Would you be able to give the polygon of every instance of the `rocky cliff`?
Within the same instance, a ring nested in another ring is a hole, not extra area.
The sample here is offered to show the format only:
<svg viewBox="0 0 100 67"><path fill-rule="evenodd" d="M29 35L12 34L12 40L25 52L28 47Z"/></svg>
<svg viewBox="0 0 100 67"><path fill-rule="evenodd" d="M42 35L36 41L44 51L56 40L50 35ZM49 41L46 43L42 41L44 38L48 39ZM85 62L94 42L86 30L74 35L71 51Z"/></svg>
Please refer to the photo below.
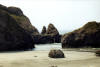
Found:
<svg viewBox="0 0 100 67"><path fill-rule="evenodd" d="M13 51L18 50L26 50L34 48L34 44L33 39L31 35L32 34L36 33L37 31L37 35L38 34L37 30L32 26L29 20L23 13L20 8L14 7L8 7L1 5L0 6L0 51L10 51L15 50Z"/></svg>
<svg viewBox="0 0 100 67"><path fill-rule="evenodd" d="M68 47L73 48L86 47L93 47L100 48L100 23L99 23L95 21L90 21L92 22L89 22L82 27L72 32L68 33L64 35L63 36L61 40L62 42L62 47L64 48L68 48L66 47L70 48Z"/></svg>
<svg viewBox="0 0 100 67"><path fill-rule="evenodd" d="M15 21L16 21L18 25L24 29L25 29L25 31L32 35L34 35L39 34L38 30L33 26L28 18L28 17L25 16L20 8L16 7L8 7L1 5L0 4L0 9L6 12L11 16L12 16Z"/></svg>

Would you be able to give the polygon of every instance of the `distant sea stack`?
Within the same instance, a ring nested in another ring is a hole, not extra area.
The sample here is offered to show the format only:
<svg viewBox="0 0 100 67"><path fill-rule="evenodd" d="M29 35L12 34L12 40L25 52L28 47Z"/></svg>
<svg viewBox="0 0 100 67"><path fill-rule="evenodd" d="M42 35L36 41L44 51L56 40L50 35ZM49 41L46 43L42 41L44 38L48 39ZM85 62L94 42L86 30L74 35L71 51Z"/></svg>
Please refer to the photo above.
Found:
<svg viewBox="0 0 100 67"><path fill-rule="evenodd" d="M44 25L42 31L40 35L37 35L33 36L35 44L41 44L54 43L60 43L61 41L61 36L58 31L53 24L50 23L48 26L47 31L45 26Z"/></svg>
<svg viewBox="0 0 100 67"><path fill-rule="evenodd" d="M19 50L26 50L34 48L34 44L32 36L34 34L38 34L38 33L37 29L33 26L31 24L29 20L23 13L20 8L14 7L8 7L1 5L0 6L0 51L10 51L14 50L12 51Z"/></svg>
<svg viewBox="0 0 100 67"><path fill-rule="evenodd" d="M47 35L52 35L50 36L54 38L54 43L60 43L61 41L61 36L58 31L56 27L51 23L48 25L48 28L46 32Z"/></svg>
<svg viewBox="0 0 100 67"><path fill-rule="evenodd" d="M99 23L95 21L90 21L92 22L89 22L82 27L72 32L68 33L64 35L63 36L61 40L62 44L62 47L65 48L76 48L85 47L89 47L100 48L100 23Z"/></svg>
<svg viewBox="0 0 100 67"><path fill-rule="evenodd" d="M57 29L57 27L56 29L54 25L50 23L48 26L48 28L46 32L46 34L55 35L59 35L59 33Z"/></svg>
<svg viewBox="0 0 100 67"><path fill-rule="evenodd" d="M46 34L46 27L44 25L41 33L42 35Z"/></svg>

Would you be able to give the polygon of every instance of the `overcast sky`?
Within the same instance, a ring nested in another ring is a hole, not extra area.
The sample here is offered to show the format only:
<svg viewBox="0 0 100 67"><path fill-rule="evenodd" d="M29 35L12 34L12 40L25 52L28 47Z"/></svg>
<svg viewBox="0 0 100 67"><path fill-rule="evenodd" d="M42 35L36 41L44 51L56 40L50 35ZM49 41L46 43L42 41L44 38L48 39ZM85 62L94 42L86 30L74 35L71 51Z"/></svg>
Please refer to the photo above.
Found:
<svg viewBox="0 0 100 67"><path fill-rule="evenodd" d="M41 30L44 25L46 26L50 23L53 23L57 28L60 32L61 34L64 30L65 32L76 29L82 26L89 21L98 21L99 23L100 19L100 0L0 0L0 4L2 4L8 6L13 6L20 7L23 11L26 16L28 16L32 24L33 24L40 32Z"/></svg>

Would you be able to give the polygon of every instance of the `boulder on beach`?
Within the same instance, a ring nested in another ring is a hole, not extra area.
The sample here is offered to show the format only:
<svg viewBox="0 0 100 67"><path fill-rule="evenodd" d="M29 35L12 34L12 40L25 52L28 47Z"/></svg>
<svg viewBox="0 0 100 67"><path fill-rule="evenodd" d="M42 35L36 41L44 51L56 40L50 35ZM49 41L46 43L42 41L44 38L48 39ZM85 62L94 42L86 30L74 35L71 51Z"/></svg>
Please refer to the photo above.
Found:
<svg viewBox="0 0 100 67"><path fill-rule="evenodd" d="M100 50L99 50L95 52L96 56L100 56Z"/></svg>
<svg viewBox="0 0 100 67"><path fill-rule="evenodd" d="M8 7L1 5L0 6L0 51L9 51L22 50L26 50L34 48L34 44L33 39L31 34L35 33L34 32L34 28L31 24L29 20L23 13L20 8L14 7Z"/></svg>
<svg viewBox="0 0 100 67"><path fill-rule="evenodd" d="M50 58L65 58L64 53L60 50L56 49L52 49L52 51L51 49L48 55Z"/></svg>
<svg viewBox="0 0 100 67"><path fill-rule="evenodd" d="M42 35L46 34L46 27L44 25L41 33Z"/></svg>
<svg viewBox="0 0 100 67"><path fill-rule="evenodd" d="M100 48L100 23L99 23L95 21L90 21L92 22L89 22L82 27L72 32L70 32L66 34L63 35L61 40L62 44L62 47L65 48L74 48L87 47L91 47Z"/></svg>

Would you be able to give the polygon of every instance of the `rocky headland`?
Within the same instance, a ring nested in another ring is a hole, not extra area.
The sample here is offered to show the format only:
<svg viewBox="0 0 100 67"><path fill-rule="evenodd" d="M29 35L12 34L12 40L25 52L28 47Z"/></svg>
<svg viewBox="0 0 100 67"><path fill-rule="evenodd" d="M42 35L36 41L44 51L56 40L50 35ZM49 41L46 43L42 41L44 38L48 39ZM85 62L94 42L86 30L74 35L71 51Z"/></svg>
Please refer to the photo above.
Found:
<svg viewBox="0 0 100 67"><path fill-rule="evenodd" d="M61 42L61 36L58 31L53 24L49 24L47 30L45 26L44 25L42 32L41 31L41 35L38 31L35 27L35 26L32 25L28 17L24 15L23 11L20 8L11 6L12 7L7 7L3 5L0 5L0 51L11 51L20 50L24 50L33 49L35 47L34 44L38 44L53 43L57 43Z"/></svg>
<svg viewBox="0 0 100 67"><path fill-rule="evenodd" d="M62 48L75 48L88 47L100 48L100 23L99 23L95 21L90 21L92 22L89 22L82 27L74 31L67 33L63 35L61 40L62 46Z"/></svg>
<svg viewBox="0 0 100 67"><path fill-rule="evenodd" d="M89 47L93 47L98 48L100 47L99 43L100 45L100 23L99 23L95 21L93 21L89 22L82 27L78 29L68 33L64 34L63 36L59 34L59 32L55 26L51 23L49 24L47 28L44 25L41 33L39 33L36 27L35 29L35 26L33 26L27 16L25 16L23 12L20 8L16 7L8 7L1 5L0 6L0 51L4 51L19 50L24 50L33 49L35 47L34 44L39 44L56 43L62 43L62 48L72 48Z"/></svg>
<svg viewBox="0 0 100 67"><path fill-rule="evenodd" d="M37 29L33 26L31 24L29 20L23 13L21 9L16 7L8 7L1 5L0 6L0 51L10 51L15 50L13 51L18 50L24 50L33 49L34 47L34 42L32 36L34 34L38 34L38 33Z"/></svg>

